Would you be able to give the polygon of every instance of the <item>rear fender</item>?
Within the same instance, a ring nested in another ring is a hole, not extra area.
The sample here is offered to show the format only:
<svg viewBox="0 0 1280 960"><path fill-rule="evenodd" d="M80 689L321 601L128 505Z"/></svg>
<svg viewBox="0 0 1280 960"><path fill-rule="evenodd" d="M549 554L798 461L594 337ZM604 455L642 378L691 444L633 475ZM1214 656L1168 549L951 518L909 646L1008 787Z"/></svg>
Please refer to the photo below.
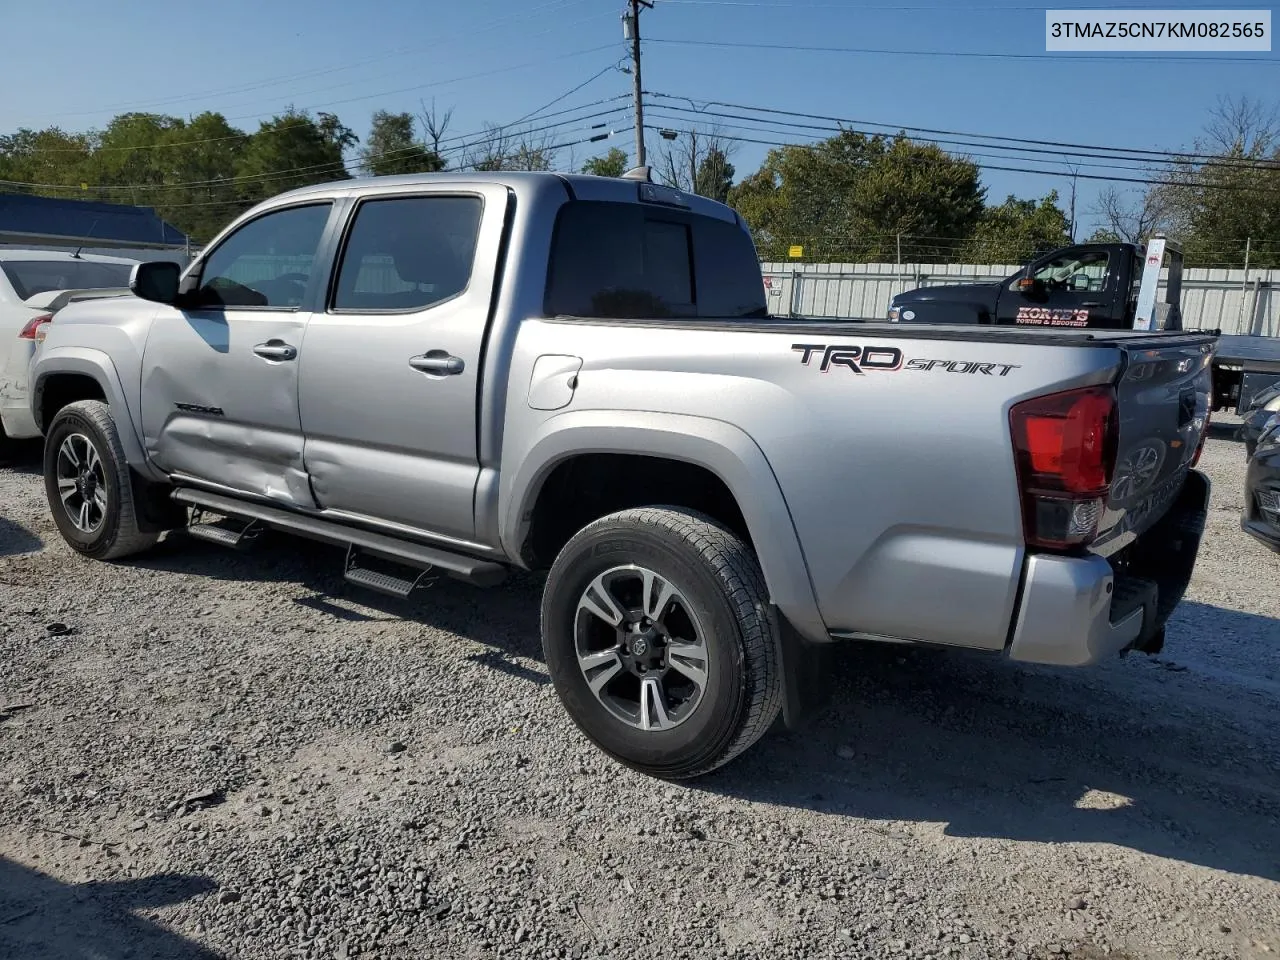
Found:
<svg viewBox="0 0 1280 960"><path fill-rule="evenodd" d="M694 464L710 471L723 482L737 501L756 549L772 602L802 637L815 643L831 640L821 616L795 527L778 481L763 452L747 434L728 423L696 417L648 412L591 410L571 412L545 420L527 444L509 444L507 454L517 466L500 471L503 478L499 494L500 537L507 556L519 557L542 485L558 464L579 454L608 453L662 457Z"/></svg>

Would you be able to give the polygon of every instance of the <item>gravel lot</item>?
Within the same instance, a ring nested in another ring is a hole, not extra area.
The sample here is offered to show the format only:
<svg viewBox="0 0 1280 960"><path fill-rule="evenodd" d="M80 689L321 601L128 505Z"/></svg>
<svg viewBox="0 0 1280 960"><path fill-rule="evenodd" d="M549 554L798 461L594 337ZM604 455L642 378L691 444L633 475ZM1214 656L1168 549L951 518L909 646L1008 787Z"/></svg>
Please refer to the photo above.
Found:
<svg viewBox="0 0 1280 960"><path fill-rule="evenodd" d="M1220 431L1202 461L1214 481L1214 510L1194 582L1158 659L1138 655L1086 671L1040 669L959 653L852 647L841 652L834 700L804 734L773 734L728 769L685 787L648 780L614 765L585 742L561 711L540 659L536 578L487 592L446 581L406 603L351 589L340 578L341 553L299 541L272 538L245 556L171 535L150 555L118 566L82 561L63 545L47 515L34 447L0 475L0 958L425 957L1265 957L1280 953L1280 559L1239 532L1244 451Z"/></svg>

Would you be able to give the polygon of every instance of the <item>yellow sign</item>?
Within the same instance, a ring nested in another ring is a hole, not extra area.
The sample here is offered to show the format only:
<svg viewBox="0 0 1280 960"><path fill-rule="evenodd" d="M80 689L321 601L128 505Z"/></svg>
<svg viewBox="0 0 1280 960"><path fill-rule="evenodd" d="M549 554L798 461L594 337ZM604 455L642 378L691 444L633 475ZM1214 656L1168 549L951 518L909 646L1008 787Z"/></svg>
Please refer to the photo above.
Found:
<svg viewBox="0 0 1280 960"><path fill-rule="evenodd" d="M802 245L791 245L788 254L789 258L799 258L803 257L804 249Z"/></svg>

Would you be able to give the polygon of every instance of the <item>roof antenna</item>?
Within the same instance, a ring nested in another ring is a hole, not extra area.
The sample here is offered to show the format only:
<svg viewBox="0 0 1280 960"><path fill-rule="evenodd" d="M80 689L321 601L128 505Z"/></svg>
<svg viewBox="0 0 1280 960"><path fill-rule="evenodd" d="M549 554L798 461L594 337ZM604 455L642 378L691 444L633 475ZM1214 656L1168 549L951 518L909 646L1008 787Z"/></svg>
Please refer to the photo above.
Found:
<svg viewBox="0 0 1280 960"><path fill-rule="evenodd" d="M86 235L82 240L86 240L91 238L94 230L95 230L100 218L95 218L91 225L90 229ZM71 256L76 259L81 259L80 254L81 250L83 249L84 243L82 242L73 253Z"/></svg>

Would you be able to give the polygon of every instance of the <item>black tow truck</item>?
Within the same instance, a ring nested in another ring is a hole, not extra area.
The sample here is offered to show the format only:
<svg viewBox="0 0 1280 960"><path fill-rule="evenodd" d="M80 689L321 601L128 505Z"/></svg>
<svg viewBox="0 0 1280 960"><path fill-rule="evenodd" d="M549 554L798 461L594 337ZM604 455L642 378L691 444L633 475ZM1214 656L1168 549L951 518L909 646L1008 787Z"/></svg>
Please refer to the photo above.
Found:
<svg viewBox="0 0 1280 960"><path fill-rule="evenodd" d="M1103 329L1182 330L1181 297L1183 262L1181 246L1157 234L1143 248L1131 243L1085 243L1057 249L1034 260L1013 275L996 282L926 286L900 293L891 300L888 321L901 323L1022 325L1071 329ZM1219 335L1214 362L1214 409L1246 413L1255 394L1280 382L1280 338L1246 335ZM1162 267L1168 267L1163 299L1158 298Z"/></svg>

